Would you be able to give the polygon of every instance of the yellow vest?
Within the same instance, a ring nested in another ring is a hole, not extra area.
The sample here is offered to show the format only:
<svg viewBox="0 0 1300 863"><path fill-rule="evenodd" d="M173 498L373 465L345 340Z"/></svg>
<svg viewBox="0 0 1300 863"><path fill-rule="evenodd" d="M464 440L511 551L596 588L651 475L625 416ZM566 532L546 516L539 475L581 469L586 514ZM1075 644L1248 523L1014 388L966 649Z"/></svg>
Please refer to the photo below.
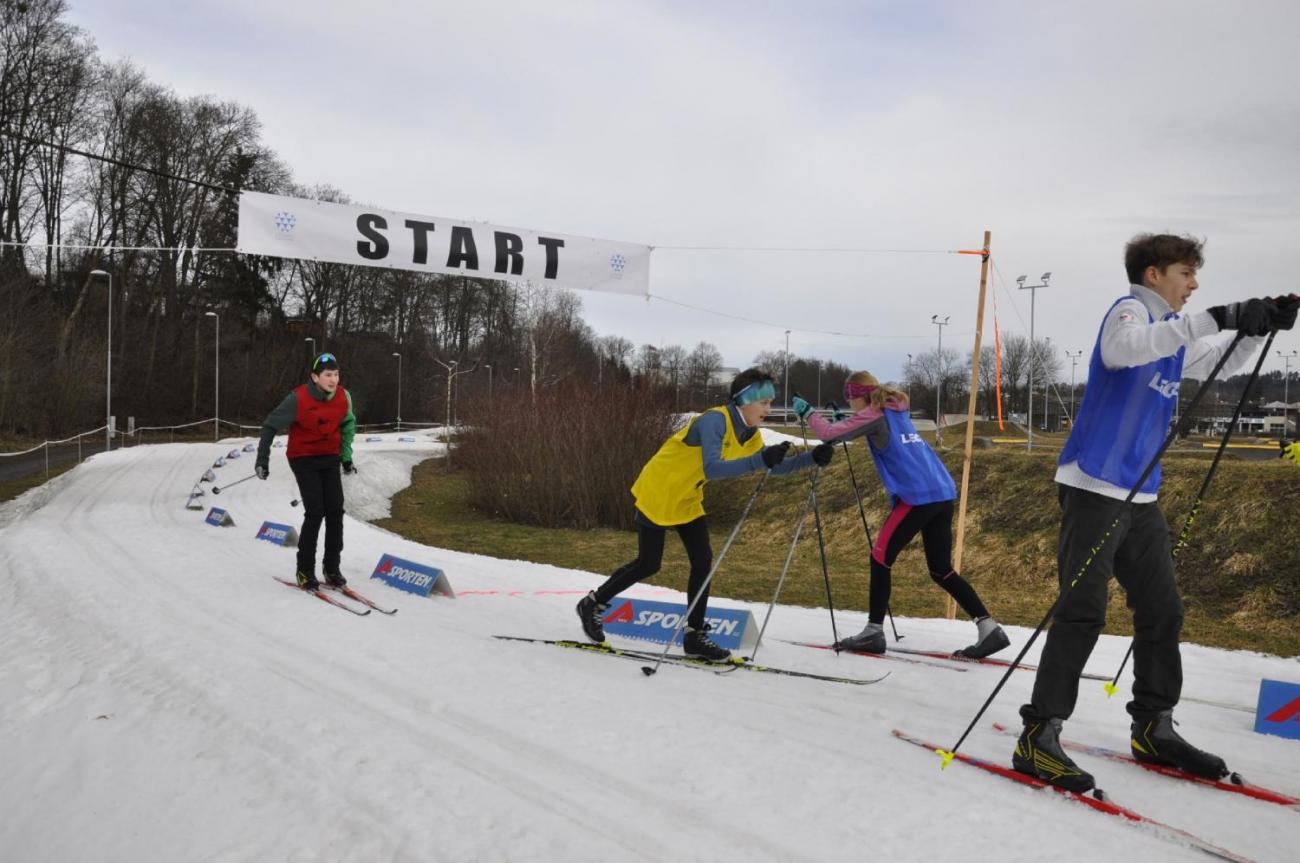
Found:
<svg viewBox="0 0 1300 863"><path fill-rule="evenodd" d="M638 509L653 522L665 527L685 524L704 515L703 494L706 481L703 464L702 447L687 445L684 441L694 421L668 439L645 465L631 489ZM742 459L763 450L762 434L755 433L746 443L740 443L733 427L730 411L725 407L713 407L709 412L719 412L724 416L726 427L722 442L721 458L728 461Z"/></svg>

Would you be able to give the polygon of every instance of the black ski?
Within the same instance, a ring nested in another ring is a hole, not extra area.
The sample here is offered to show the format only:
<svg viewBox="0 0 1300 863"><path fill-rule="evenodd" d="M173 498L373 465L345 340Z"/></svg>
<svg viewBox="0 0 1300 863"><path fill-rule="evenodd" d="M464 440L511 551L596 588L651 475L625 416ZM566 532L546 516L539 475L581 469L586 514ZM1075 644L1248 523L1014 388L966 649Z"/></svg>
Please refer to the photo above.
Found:
<svg viewBox="0 0 1300 863"><path fill-rule="evenodd" d="M318 588L314 590L305 590L294 581L276 576L272 576L276 581L295 590L314 596L330 605L358 616L364 616L371 613L369 608L362 610L354 608L328 595Z"/></svg>
<svg viewBox="0 0 1300 863"><path fill-rule="evenodd" d="M738 657L727 662L717 663L702 659L680 655L668 655L662 659L665 663L721 673L725 673L740 669L756 672L767 673L852 685L867 685L877 683L886 678L888 673L879 677L866 679L832 676L755 664ZM660 654L644 651L624 649L604 644L566 640L558 640L498 635L494 635L496 639L549 645L580 650L642 662L653 662L660 659Z"/></svg>

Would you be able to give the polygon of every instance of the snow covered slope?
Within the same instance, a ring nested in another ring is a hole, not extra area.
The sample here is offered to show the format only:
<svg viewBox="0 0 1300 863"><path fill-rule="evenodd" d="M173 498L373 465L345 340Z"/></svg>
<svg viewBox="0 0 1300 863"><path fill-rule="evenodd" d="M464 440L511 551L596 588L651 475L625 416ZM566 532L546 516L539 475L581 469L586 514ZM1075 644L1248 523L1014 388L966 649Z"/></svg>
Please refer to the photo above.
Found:
<svg viewBox="0 0 1300 863"><path fill-rule="evenodd" d="M230 509L237 526L217 529L183 506L191 484L218 455L241 443L144 446L101 455L0 510L0 861L164 861L949 860L1182 860L1198 854L1115 819L956 764L940 773L938 757L890 737L895 726L950 745L997 681L1000 669L966 665L964 671L829 653L777 640L830 640L827 611L778 607L759 656L767 664L845 676L891 675L878 685L859 687L740 672L721 676L669 665L648 679L633 662L546 646L495 641L491 634L580 638L573 604L601 575L420 547L355 518L380 516L417 459L439 451L428 439L402 444L389 434L382 443L357 443L358 476L343 479L349 504L343 567L357 588L400 613L356 618L272 581L292 573L294 552L252 539L261 520L298 523L293 477L277 449L269 482L249 481L203 501ZM1189 701L1178 710L1183 732L1256 782L1300 796L1300 742L1253 734L1251 713L1260 677L1300 680L1300 661L1189 646L1185 652L1187 695L1229 707ZM1119 801L1256 860L1293 861L1300 842L1300 813L1081 757ZM1106 699L1099 683L1085 682L1069 738L1123 749L1128 742L1123 698ZM442 567L459 598L413 598L365 578L383 552ZM1017 672L963 750L1008 763L1012 741L989 727L994 719L1014 725L1033 676ZM906 646L954 649L970 641L969 622L899 619ZM1106 636L1088 670L1105 673L1116 666L1127 643ZM218 485L251 472L251 453L218 471ZM841 633L861 627L861 613L839 613ZM727 572L723 565L714 602L727 606ZM634 595L663 598L667 590L643 584ZM1017 650L1028 632L1010 630Z"/></svg>

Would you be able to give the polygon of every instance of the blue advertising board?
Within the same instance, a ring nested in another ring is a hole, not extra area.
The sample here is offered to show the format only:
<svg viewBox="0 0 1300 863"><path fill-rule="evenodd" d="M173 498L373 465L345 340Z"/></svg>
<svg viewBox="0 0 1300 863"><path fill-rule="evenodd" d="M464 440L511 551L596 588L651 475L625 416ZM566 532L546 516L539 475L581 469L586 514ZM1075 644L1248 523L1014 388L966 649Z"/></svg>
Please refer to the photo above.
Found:
<svg viewBox="0 0 1300 863"><path fill-rule="evenodd" d="M687 609L685 604L636 599L621 599L615 601L605 616L603 628L606 633L666 643L676 633L678 644L685 627L676 629ZM731 650L744 650L758 639L751 612L716 607L711 605L706 612L706 621L710 627L709 638L719 645Z"/></svg>
<svg viewBox="0 0 1300 863"><path fill-rule="evenodd" d="M1259 733L1275 735L1293 739L1300 739L1300 684L1264 679L1261 682L1254 730Z"/></svg>
<svg viewBox="0 0 1300 863"><path fill-rule="evenodd" d="M205 519L206 524L214 526L234 526L234 520L227 511L221 508L213 507L209 511Z"/></svg>
<svg viewBox="0 0 1300 863"><path fill-rule="evenodd" d="M370 578L378 579L395 588L421 596L428 596L436 592L454 599L455 595L444 572L440 569L405 560L384 553L379 560Z"/></svg>
<svg viewBox="0 0 1300 863"><path fill-rule="evenodd" d="M279 546L295 546L297 542L297 531L292 526L264 521L257 534L256 539L269 542Z"/></svg>

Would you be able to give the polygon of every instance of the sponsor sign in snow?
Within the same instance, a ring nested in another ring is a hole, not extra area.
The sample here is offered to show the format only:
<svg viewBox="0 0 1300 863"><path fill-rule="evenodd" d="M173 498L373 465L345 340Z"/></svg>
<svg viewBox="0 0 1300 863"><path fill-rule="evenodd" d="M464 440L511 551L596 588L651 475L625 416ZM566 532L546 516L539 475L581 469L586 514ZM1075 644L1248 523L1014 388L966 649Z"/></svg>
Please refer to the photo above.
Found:
<svg viewBox="0 0 1300 863"><path fill-rule="evenodd" d="M245 444L242 448L243 452L254 452L256 449L256 445L250 442Z"/></svg>
<svg viewBox="0 0 1300 863"><path fill-rule="evenodd" d="M237 449L232 449L226 456L226 460L240 459L240 451Z"/></svg>
<svg viewBox="0 0 1300 863"><path fill-rule="evenodd" d="M1300 740L1300 684L1282 681L1263 679L1261 682L1254 730L1259 733L1275 735Z"/></svg>
<svg viewBox="0 0 1300 863"><path fill-rule="evenodd" d="M209 511L205 519L206 524L219 527L226 526L234 526L234 521L230 514L224 509L213 507Z"/></svg>
<svg viewBox="0 0 1300 863"><path fill-rule="evenodd" d="M383 442L383 437L376 435L370 435L365 438L365 442L370 443L374 443Z"/></svg>
<svg viewBox="0 0 1300 863"><path fill-rule="evenodd" d="M398 438L399 442L406 443L412 443L416 442L416 438L411 436L402 436Z"/></svg>
<svg viewBox="0 0 1300 863"><path fill-rule="evenodd" d="M280 440L275 440L272 445L273 448L282 448L285 446L285 442Z"/></svg>
<svg viewBox="0 0 1300 863"><path fill-rule="evenodd" d="M203 482L215 482L216 476L212 469L207 469L203 475L200 481Z"/></svg>
<svg viewBox="0 0 1300 863"><path fill-rule="evenodd" d="M256 539L266 541L279 546L295 546L298 538L296 530L293 526L264 521L256 535Z"/></svg>
<svg viewBox="0 0 1300 863"><path fill-rule="evenodd" d="M603 627L605 632L627 637L651 640L663 643L673 637L680 620L686 612L686 604L662 602L639 599L623 599L615 602L605 617ZM709 637L718 644L732 650L744 650L757 642L757 631L751 612L710 606L705 617L710 629ZM676 638L680 644L681 635L679 631Z"/></svg>
<svg viewBox="0 0 1300 863"><path fill-rule="evenodd" d="M436 592L454 599L455 595L444 572L440 569L408 561L386 554L381 556L371 576L401 590L426 597Z"/></svg>
<svg viewBox="0 0 1300 863"><path fill-rule="evenodd" d="M225 461L223 457L218 457L213 464L212 468L220 468L225 465Z"/></svg>

